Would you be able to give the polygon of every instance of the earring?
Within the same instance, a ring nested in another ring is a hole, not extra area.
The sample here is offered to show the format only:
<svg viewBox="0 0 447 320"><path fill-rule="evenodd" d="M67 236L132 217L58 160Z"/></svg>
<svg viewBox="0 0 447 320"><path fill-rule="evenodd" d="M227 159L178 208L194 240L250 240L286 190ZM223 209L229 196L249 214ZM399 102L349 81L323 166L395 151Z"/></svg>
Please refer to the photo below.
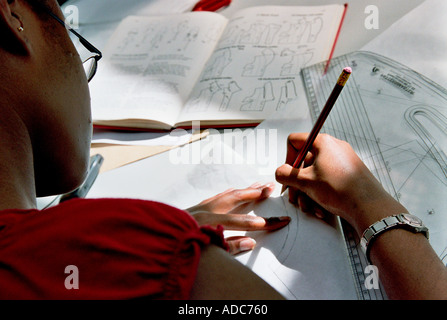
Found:
<svg viewBox="0 0 447 320"><path fill-rule="evenodd" d="M24 28L21 26L16 29L20 32L24 31Z"/></svg>

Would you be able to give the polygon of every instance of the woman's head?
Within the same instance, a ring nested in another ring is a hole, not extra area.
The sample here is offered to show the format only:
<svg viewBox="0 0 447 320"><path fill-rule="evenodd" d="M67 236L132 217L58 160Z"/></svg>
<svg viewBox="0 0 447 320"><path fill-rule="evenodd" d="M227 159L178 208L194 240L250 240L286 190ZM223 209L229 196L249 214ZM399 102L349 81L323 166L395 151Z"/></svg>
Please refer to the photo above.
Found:
<svg viewBox="0 0 447 320"><path fill-rule="evenodd" d="M78 186L84 178L88 164L92 122L90 110L90 99L87 81L80 58L65 28L47 13L51 12L64 19L56 0L0 0L0 79L4 79L0 88L0 112L0 117L6 117L13 112L15 121L19 121L26 130L16 134L28 134L32 148L36 192L38 196L67 192Z"/></svg>

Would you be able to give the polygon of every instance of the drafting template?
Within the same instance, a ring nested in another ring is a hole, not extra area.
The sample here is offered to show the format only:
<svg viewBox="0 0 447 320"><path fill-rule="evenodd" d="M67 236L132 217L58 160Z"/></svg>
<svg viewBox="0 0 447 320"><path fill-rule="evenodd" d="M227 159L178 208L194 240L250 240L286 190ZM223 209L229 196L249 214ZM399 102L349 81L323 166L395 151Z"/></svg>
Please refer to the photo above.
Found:
<svg viewBox="0 0 447 320"><path fill-rule="evenodd" d="M368 167L388 192L411 212L421 218L430 230L430 243L446 265L447 263L447 128L447 90L421 75L396 62L382 56L368 52L356 52L332 59L328 73L323 77L324 63L317 64L302 70L303 80L313 121L317 118L343 67L350 66L354 71L323 127L323 131L350 143Z"/></svg>

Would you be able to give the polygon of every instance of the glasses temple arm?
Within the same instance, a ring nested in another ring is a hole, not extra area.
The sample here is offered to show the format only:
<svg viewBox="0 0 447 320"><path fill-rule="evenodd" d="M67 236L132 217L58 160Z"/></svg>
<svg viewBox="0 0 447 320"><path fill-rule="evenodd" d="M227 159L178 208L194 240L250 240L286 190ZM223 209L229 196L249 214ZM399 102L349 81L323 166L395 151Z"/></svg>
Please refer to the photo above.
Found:
<svg viewBox="0 0 447 320"><path fill-rule="evenodd" d="M90 52L98 54L98 58L96 58L97 61L102 58L102 54L100 51L77 32L72 28L64 21L59 18L58 16L51 12L48 12L51 16L61 24L69 31L78 37L79 40Z"/></svg>

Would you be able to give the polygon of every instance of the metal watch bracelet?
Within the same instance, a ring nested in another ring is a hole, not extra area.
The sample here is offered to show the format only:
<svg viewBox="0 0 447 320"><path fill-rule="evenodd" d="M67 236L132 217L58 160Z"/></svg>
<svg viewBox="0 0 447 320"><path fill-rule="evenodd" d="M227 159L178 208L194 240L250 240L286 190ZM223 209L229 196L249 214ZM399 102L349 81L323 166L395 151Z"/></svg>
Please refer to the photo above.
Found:
<svg viewBox="0 0 447 320"><path fill-rule="evenodd" d="M415 216L407 213L399 214L387 217L373 224L365 230L361 238L360 243L362 249L369 263L371 263L370 256L370 250L372 242L382 233L387 230L398 228L402 228L406 230L410 231L414 233L423 233L429 240L429 232L427 227L423 224L422 220Z"/></svg>

